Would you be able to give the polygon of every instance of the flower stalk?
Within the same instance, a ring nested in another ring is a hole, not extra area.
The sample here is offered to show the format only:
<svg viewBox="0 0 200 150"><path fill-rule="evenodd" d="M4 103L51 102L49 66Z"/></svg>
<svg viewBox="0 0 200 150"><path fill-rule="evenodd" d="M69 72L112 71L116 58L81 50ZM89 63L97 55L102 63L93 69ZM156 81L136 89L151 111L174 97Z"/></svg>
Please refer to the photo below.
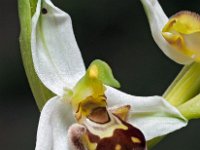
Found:
<svg viewBox="0 0 200 150"><path fill-rule="evenodd" d="M167 90L164 94L164 96L171 104L176 106L183 116L187 118L188 120L200 118L200 72L200 63L194 63L190 65L186 65L181 71L174 81Z"/></svg>
<svg viewBox="0 0 200 150"><path fill-rule="evenodd" d="M186 102L198 94L200 90L200 64L198 63L194 63L190 65L186 65L180 72L176 78L169 87L164 94L163 97L167 100L173 105L177 107Z"/></svg>
<svg viewBox="0 0 200 150"><path fill-rule="evenodd" d="M20 43L21 55L23 62L23 63L28 80L30 86L34 97L38 106L39 109L42 110L42 108L49 98L53 96L53 93L51 92L45 87L36 74L35 71L33 64L31 50L31 19L33 15L35 12L37 1L38 0L18 0L19 16L21 29L20 36Z"/></svg>

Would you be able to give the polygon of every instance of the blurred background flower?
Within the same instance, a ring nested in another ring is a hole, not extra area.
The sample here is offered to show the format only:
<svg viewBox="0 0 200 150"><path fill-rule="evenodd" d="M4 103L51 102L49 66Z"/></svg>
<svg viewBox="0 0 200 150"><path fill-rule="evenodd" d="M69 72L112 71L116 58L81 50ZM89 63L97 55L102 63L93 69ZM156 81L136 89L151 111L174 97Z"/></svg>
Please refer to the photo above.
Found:
<svg viewBox="0 0 200 150"><path fill-rule="evenodd" d="M154 42L150 32L148 23L142 6L140 1L126 0L128 1L103 0L99 1L95 0L52 0L58 7L66 11L71 15L75 34L85 62L87 67L92 60L98 58L104 60L111 66L116 77L122 85L121 90L136 95L146 96L149 95L162 95L163 93L182 67L170 60L162 53ZM18 39L19 33L19 26L17 8L17 1L9 0L2 0L0 7L0 69L0 143L1 149L6 150L19 149L21 150L34 149L38 121L39 119L39 112L30 90L24 71L20 55ZM198 134L200 120L196 121L191 121L187 127L170 135L157 145L154 149L157 150L161 149L163 150L174 149L189 150L192 146L196 149L200 149L200 145L198 141L200 134ZM199 13L200 1L194 0L194 2L177 0L171 1L159 0L167 15L170 16L181 10L190 10Z"/></svg>

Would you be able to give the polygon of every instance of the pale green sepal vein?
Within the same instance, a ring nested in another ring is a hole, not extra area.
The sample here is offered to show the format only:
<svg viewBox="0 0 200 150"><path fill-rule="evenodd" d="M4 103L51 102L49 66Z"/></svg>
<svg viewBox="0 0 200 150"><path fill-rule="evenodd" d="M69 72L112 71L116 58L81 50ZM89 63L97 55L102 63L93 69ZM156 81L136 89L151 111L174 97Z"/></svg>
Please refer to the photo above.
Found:
<svg viewBox="0 0 200 150"><path fill-rule="evenodd" d="M19 38L20 44L21 54L25 70L31 89L37 104L40 110L42 109L47 100L53 96L53 93L51 92L45 87L37 76L35 72L35 71L32 60L31 47L31 18L35 12L37 0L18 0L18 7L21 30L20 35L20 40Z"/></svg>

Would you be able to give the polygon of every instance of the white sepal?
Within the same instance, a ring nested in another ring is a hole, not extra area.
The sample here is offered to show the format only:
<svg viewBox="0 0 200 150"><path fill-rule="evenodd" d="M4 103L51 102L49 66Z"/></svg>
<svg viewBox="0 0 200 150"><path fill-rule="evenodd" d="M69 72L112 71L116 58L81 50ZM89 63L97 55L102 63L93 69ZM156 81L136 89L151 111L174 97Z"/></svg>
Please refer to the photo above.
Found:
<svg viewBox="0 0 200 150"><path fill-rule="evenodd" d="M35 150L70 150L69 148L68 135L68 129L70 125L74 122L75 122L73 116L72 111L69 104L63 101L60 97L56 96L56 97L51 98L45 105L41 113L41 114L38 127L37 135L37 139L36 146Z"/></svg>
<svg viewBox="0 0 200 150"><path fill-rule="evenodd" d="M76 41L73 30L72 23L71 19L69 15L58 8L54 6L50 0L38 0L36 12L32 19L32 26L31 45L33 61L36 72L40 79L46 87L56 94L61 96L63 93L63 88L72 88L76 83L85 73L85 69L81 54Z"/></svg>
<svg viewBox="0 0 200 150"><path fill-rule="evenodd" d="M110 106L131 105L131 109L130 114L128 120L128 122L137 127L142 131L145 136L146 140L150 140L156 137L162 136L168 134L186 126L188 121L185 119L177 109L166 101L166 100L159 96L141 97L134 96L130 95L109 87L107 87L106 95L108 99L108 105Z"/></svg>
<svg viewBox="0 0 200 150"><path fill-rule="evenodd" d="M190 64L193 60L179 51L178 51L173 47L163 38L162 34L162 30L165 25L168 21L168 18L161 7L158 1L159 0L141 0L141 1L143 5L149 22L152 35L154 39L154 40L158 46L164 53L166 55L171 59L176 62L180 64Z"/></svg>

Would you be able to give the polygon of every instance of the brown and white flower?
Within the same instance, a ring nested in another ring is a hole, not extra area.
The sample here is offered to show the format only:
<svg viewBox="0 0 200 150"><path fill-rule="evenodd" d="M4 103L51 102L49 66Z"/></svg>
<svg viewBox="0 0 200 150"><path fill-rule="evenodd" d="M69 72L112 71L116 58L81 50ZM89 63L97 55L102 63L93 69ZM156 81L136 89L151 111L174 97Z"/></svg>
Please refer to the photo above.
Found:
<svg viewBox="0 0 200 150"><path fill-rule="evenodd" d="M53 5L50 0L38 0L36 12L32 19L32 26L31 45L33 61L36 73L45 86L56 95L47 102L42 110L38 127L36 147L36 150L71 150L76 149L80 150L84 149L93 150L109 149L118 150L144 150L146 147L146 142L154 138L165 135L181 128L187 125L187 121L176 108L169 104L165 99L160 96L139 97L127 94L111 87L118 87L119 83L114 78L108 65L98 60L91 64L86 72L81 54L75 39L72 27L71 19L69 15Z"/></svg>

